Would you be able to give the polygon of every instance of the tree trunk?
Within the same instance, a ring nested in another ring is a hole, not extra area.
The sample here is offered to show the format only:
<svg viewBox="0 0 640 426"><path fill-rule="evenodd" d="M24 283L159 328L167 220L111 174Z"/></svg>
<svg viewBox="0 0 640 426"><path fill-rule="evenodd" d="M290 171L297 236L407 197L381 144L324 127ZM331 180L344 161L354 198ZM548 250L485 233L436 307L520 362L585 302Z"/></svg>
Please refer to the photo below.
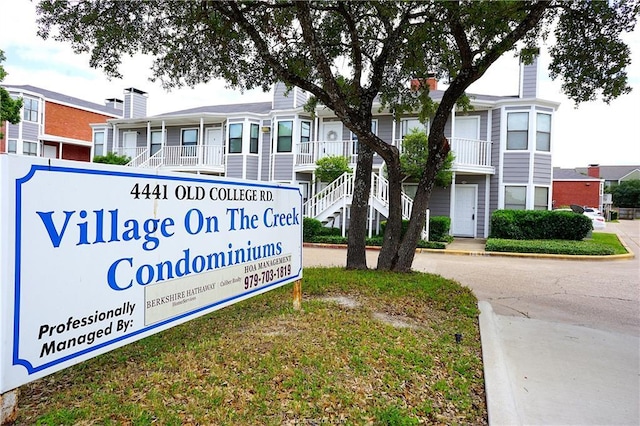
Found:
<svg viewBox="0 0 640 426"><path fill-rule="evenodd" d="M352 201L349 224L348 239L347 258L346 269L367 269L366 256L366 246L367 224L369 199L371 184L371 174L373 162L373 151L367 144L360 144L355 175Z"/></svg>
<svg viewBox="0 0 640 426"><path fill-rule="evenodd" d="M409 226L398 251L398 259L392 270L398 272L410 272L420 234L425 222L426 216L426 212L437 172L439 171L444 161L450 150L449 142L444 136L444 127L447 120L447 115L437 113L434 118L432 127L429 136L429 152L426 166L419 182L413 204Z"/></svg>
<svg viewBox="0 0 640 426"><path fill-rule="evenodd" d="M382 247L378 257L377 269L382 270L389 270L393 269L398 259L398 251L401 242L402 222L402 189L401 172L399 155L394 155L392 161L387 162L387 167L389 186L388 190L389 202L389 215L387 219Z"/></svg>

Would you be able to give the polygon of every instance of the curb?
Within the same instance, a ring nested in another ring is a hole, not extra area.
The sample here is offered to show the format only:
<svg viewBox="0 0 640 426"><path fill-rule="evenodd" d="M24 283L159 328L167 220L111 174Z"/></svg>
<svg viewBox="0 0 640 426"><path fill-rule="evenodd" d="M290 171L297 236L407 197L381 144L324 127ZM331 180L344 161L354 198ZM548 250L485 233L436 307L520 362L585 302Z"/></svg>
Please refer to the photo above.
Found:
<svg viewBox="0 0 640 426"><path fill-rule="evenodd" d="M466 250L440 249L436 249L416 248L416 253L431 253L442 254L490 257L492 256L526 258L554 259L559 260L607 261L635 259L635 255L622 239L617 238L629 253L616 255L575 255L553 254L531 253L494 252ZM343 244L309 243L305 242L302 247L313 247L335 249L345 249L347 245ZM379 251L381 247L375 246L366 246L366 250Z"/></svg>
<svg viewBox="0 0 640 426"><path fill-rule="evenodd" d="M486 301L479 301L478 306L481 312L479 316L479 324L481 340L488 419L490 425L523 425L518 412L515 396L512 387L513 382L510 378L500 340L496 320L496 316L490 304Z"/></svg>

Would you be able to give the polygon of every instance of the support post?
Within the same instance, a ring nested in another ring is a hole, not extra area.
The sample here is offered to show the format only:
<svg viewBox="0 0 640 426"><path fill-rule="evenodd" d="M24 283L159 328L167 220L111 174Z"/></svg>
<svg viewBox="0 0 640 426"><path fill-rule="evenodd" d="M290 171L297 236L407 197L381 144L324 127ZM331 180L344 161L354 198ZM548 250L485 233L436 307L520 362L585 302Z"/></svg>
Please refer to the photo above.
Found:
<svg viewBox="0 0 640 426"><path fill-rule="evenodd" d="M294 310L299 311L301 310L302 298L302 280L297 280L294 282L293 289L293 306Z"/></svg>
<svg viewBox="0 0 640 426"><path fill-rule="evenodd" d="M0 426L11 425L16 421L18 412L18 403L19 389L14 389L0 395Z"/></svg>

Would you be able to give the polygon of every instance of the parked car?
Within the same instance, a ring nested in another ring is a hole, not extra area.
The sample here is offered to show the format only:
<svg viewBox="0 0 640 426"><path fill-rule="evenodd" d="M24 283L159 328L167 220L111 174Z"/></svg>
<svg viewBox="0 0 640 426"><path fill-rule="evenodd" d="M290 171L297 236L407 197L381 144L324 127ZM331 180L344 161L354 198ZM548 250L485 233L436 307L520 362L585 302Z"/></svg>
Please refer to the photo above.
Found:
<svg viewBox="0 0 640 426"><path fill-rule="evenodd" d="M606 228L605 218L603 217L598 209L590 207L584 207L576 205L571 205L571 210L577 213L583 214L589 217L592 221L593 229L596 230L602 230Z"/></svg>
<svg viewBox="0 0 640 426"><path fill-rule="evenodd" d="M594 214L600 216L602 216L602 214L598 209L590 207L585 206L584 208L583 206L584 212L582 213L586 214L590 214L588 215Z"/></svg>

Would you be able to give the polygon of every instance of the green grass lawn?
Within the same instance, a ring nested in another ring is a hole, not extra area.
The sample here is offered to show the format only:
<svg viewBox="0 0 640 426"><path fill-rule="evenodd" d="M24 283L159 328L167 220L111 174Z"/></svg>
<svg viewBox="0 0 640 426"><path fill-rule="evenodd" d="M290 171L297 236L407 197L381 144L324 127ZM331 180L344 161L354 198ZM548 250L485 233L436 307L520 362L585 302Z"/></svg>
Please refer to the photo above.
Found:
<svg viewBox="0 0 640 426"><path fill-rule="evenodd" d="M605 255L624 254L628 252L620 242L616 234L611 233L593 232L592 238L581 241L563 240L515 240L491 238L487 240L485 247L485 251L524 253L561 254L572 255Z"/></svg>
<svg viewBox="0 0 640 426"><path fill-rule="evenodd" d="M449 424L487 424L477 302L470 290L442 277L423 273L397 274L372 271L346 271L340 268L313 268L304 270L302 311L293 311L290 285L244 301L131 344L21 387L18 424L95 425L281 425L318 424L380 425Z"/></svg>

